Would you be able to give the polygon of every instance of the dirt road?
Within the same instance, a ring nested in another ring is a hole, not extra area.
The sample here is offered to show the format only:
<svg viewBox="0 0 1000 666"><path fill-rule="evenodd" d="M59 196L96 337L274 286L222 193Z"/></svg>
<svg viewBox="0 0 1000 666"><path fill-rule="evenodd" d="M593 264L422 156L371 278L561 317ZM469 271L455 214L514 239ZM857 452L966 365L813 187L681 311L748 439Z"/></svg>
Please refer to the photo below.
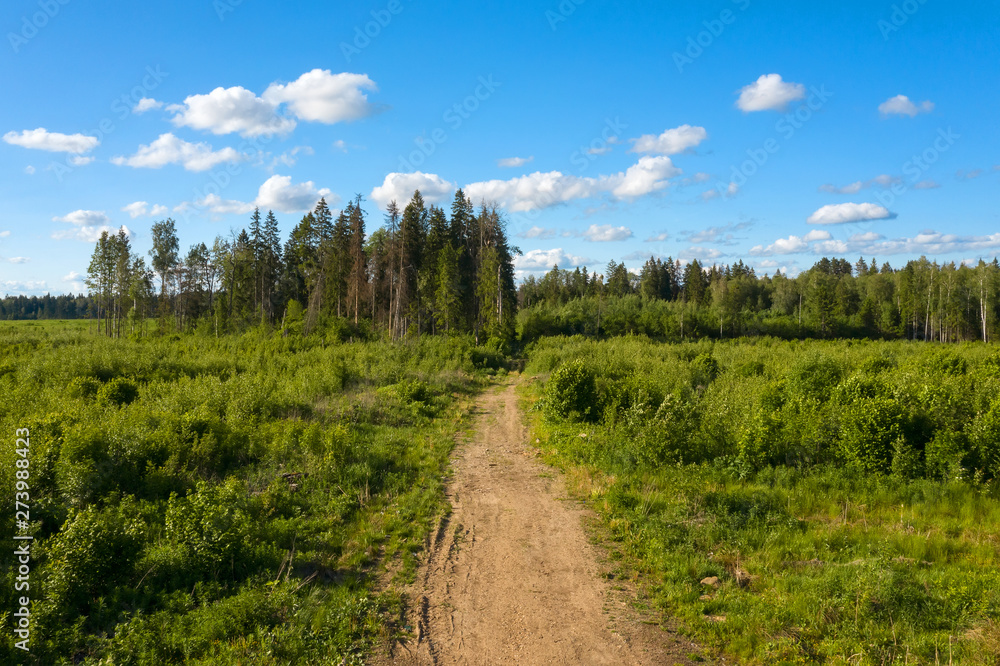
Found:
<svg viewBox="0 0 1000 666"><path fill-rule="evenodd" d="M563 483L554 470L534 460L525 444L526 431L517 408L513 382L485 394L479 404L474 439L458 446L454 458L454 477L449 490L453 514L440 525L415 584L406 594L410 608L409 624L416 630L416 638L395 646L386 661L399 664L616 664L664 664L689 663L687 655L698 651L689 641L638 621L624 593L613 591L609 582L601 577L600 551L589 543L582 524L585 510L567 499Z"/></svg>

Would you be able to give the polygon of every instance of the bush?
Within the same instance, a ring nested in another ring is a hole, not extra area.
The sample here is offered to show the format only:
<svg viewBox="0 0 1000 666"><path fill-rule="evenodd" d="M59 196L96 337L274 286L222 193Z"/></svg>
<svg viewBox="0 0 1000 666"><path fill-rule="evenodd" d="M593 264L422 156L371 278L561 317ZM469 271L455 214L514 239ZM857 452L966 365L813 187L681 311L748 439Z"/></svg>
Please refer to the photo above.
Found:
<svg viewBox="0 0 1000 666"><path fill-rule="evenodd" d="M578 421L595 421L601 413L594 373L579 359L564 364L552 374L546 388L545 409L549 416L559 420Z"/></svg>
<svg viewBox="0 0 1000 666"><path fill-rule="evenodd" d="M707 386L717 378L720 373L720 366L714 357L709 352L704 352L695 357L691 364L692 380L692 386Z"/></svg>
<svg viewBox="0 0 1000 666"><path fill-rule="evenodd" d="M843 371L839 363L828 357L817 354L809 356L795 365L792 369L789 376L789 383L795 391L807 398L823 401L827 400L843 375Z"/></svg>
<svg viewBox="0 0 1000 666"><path fill-rule="evenodd" d="M844 409L840 435L840 445L842 454L846 462L866 472L883 472L889 469L896 441L902 437L902 411L898 402L889 398L878 397L855 402Z"/></svg>
<svg viewBox="0 0 1000 666"><path fill-rule="evenodd" d="M100 401L114 404L119 406L131 403L137 399L139 390L137 385L131 380L123 377L117 377L110 380L99 389L97 393L97 397Z"/></svg>

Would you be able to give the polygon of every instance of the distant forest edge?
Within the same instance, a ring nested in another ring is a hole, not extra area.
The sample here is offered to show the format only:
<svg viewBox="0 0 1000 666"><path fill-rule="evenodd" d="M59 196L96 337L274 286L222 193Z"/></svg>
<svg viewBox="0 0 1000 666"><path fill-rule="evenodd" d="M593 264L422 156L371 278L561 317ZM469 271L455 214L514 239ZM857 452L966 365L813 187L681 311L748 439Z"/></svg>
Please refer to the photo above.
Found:
<svg viewBox="0 0 1000 666"><path fill-rule="evenodd" d="M497 205L485 203L477 211L462 190L457 191L449 216L438 206L427 207L418 190L403 210L391 202L383 226L367 236L360 196L352 200L335 219L324 199L302 218L282 245L274 215L254 211L248 228L215 239L212 247L195 243L183 257L173 219L154 223L150 266L132 251L128 236L104 234L96 245L86 278L89 295L6 296L0 303L0 319L92 319L104 334L118 336L148 333L148 319L159 317L158 331L235 332L260 324L302 333L332 329L343 338L387 335L393 339L422 334L473 334L478 342L505 346L516 337L526 343L548 335L610 336L640 334L667 340L707 337L773 336L787 339L843 337L948 341L993 340L1000 317L1000 263L980 261L977 266L933 262L922 256L899 269L875 261L824 258L793 279L779 273L760 277L741 261L726 266L650 258L637 275L613 260L602 275L582 267L571 271L555 267L541 278L531 276L516 286L513 258L521 251L508 243L505 217Z"/></svg>

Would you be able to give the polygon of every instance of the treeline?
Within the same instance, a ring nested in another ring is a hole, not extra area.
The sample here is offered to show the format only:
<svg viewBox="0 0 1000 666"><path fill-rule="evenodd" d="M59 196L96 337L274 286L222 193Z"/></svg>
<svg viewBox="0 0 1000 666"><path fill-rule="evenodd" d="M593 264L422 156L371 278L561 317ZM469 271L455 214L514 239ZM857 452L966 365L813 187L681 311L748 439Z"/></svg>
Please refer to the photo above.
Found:
<svg viewBox="0 0 1000 666"><path fill-rule="evenodd" d="M741 261L705 269L696 259L685 265L672 259L649 259L638 274L630 273L622 263L610 262L604 275L589 273L586 267L569 271L556 267L539 279L528 277L519 288L519 331L524 342L556 334L612 335L643 334L662 339L767 335L785 338L840 337L926 340L945 342L994 339L1000 319L1000 267L996 259L973 266L932 262L923 256L898 269L861 258L852 266L848 260L823 258L810 269L791 279L780 273L760 277Z"/></svg>
<svg viewBox="0 0 1000 666"><path fill-rule="evenodd" d="M74 319L87 317L91 306L91 300L85 295L66 294L54 296L47 294L43 296L6 296L0 300L0 320Z"/></svg>
<svg viewBox="0 0 1000 666"><path fill-rule="evenodd" d="M512 257L520 251L508 244L505 219L497 206L484 203L477 211L462 190L457 191L449 216L438 206L427 207L418 190L401 212L395 201L389 203L384 225L369 235L359 195L335 217L323 198L294 228L282 245L276 218L270 210L265 217L256 209L247 228L216 238L211 247L199 242L182 255L174 221L169 219L153 224L150 265L134 253L127 234L103 234L95 248L86 279L92 301L91 313L108 336L141 333L148 318L158 316L160 330L230 332L259 324L308 333L324 326L334 326L350 337L381 331L394 339L421 334L473 333L477 341L508 341L514 336L517 299Z"/></svg>

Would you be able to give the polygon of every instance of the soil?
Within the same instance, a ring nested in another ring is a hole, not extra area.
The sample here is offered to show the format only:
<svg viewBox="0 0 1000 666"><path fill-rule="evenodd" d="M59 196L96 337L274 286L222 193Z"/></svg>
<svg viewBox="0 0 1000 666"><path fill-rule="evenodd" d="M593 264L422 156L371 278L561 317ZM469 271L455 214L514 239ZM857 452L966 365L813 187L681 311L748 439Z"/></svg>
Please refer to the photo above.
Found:
<svg viewBox="0 0 1000 666"><path fill-rule="evenodd" d="M513 381L485 394L478 403L474 436L457 447L453 459L454 475L448 491L453 510L433 534L415 583L404 591L411 637L390 647L376 662L419 665L481 664L688 664L703 651L684 637L644 621L632 607L633 593L601 575L610 568L603 549L589 542L583 521L593 514L568 497L560 472L535 460L535 451L526 445L527 432L518 409Z"/></svg>

